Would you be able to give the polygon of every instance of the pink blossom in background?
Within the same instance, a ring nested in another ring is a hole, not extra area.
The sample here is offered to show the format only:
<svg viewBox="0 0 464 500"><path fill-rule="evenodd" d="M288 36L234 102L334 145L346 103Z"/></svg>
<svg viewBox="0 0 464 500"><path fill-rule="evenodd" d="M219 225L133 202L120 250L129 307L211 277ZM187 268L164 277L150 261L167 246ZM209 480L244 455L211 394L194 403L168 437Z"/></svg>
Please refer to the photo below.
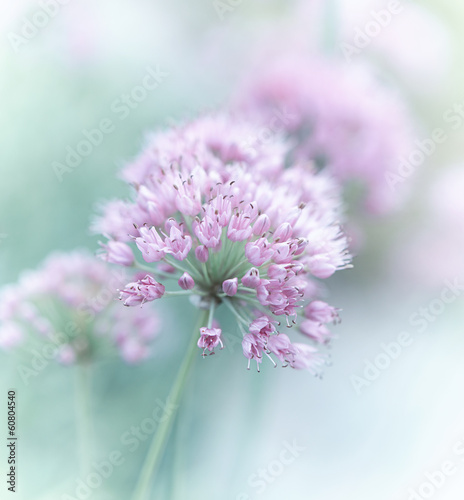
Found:
<svg viewBox="0 0 464 500"><path fill-rule="evenodd" d="M343 183L356 181L363 189L366 209L371 213L380 214L390 211L398 205L401 196L390 188L385 177L387 171L396 172L401 156L411 152L411 122L402 100L393 92L376 80L366 68L355 64L345 65L340 62L307 56L289 55L269 62L262 62L247 78L233 100L232 108L238 110L262 126L278 132L284 131L293 145L292 158L301 161L314 161L320 167L328 170Z"/></svg>
<svg viewBox="0 0 464 500"><path fill-rule="evenodd" d="M128 309L120 309L116 299L116 291L127 279L126 273L120 268L113 268L84 251L76 251L68 253L53 253L37 270L24 272L17 283L3 288L0 293L0 348L7 350L24 346L50 344L55 350L55 358L61 363L67 365L77 362L88 362L104 353L109 354L112 348L116 347L124 360L130 363L138 362L148 357L151 344L159 330L158 314L152 309L146 308L137 315Z"/></svg>

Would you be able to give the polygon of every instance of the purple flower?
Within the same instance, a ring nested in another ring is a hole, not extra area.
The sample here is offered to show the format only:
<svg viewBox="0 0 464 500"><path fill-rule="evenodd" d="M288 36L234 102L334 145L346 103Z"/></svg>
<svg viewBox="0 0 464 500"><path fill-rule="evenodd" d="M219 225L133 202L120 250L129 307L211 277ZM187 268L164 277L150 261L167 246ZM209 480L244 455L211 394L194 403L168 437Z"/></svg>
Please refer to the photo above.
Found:
<svg viewBox="0 0 464 500"><path fill-rule="evenodd" d="M195 284L194 280L193 279L189 273L185 272L184 272L178 281L179 286L184 290L190 290L194 288Z"/></svg>
<svg viewBox="0 0 464 500"><path fill-rule="evenodd" d="M105 251L105 252L99 254L99 257L106 261L110 263L117 264L124 266L131 266L134 261L134 257L133 252L130 246L125 243L118 241L112 240L114 241L109 240L107 244L100 244Z"/></svg>
<svg viewBox="0 0 464 500"><path fill-rule="evenodd" d="M209 350L211 354L214 353L214 349L219 345L221 345L221 349L223 348L223 344L221 338L221 330L218 328L211 328L201 327L200 330L200 337L197 343L199 348L203 349L203 356L206 356L205 351Z"/></svg>
<svg viewBox="0 0 464 500"><path fill-rule="evenodd" d="M309 296L316 299L318 287L315 277L325 277L340 269L351 267L346 238L338 225L341 213L341 197L339 188L329 176L301 166L287 164L290 145L278 137L268 145L252 139L255 127L240 119L220 115L204 117L192 123L155 135L139 159L125 169L122 176L137 187L129 213L135 214L136 232L124 241L134 240L136 250L150 266L135 264L150 273L141 279L128 284L120 293L125 305L136 305L165 296L191 295L191 302L201 309L210 309L208 324L202 328L199 347L212 351L222 341L218 330L213 327L215 310L225 304L237 320L243 335L243 352L248 359L261 363L263 354L274 362L272 356L291 366L301 366L290 356L298 353L279 332L282 326L299 330L299 325L311 319L303 314ZM107 222L111 219L105 208L103 224L110 238L114 238ZM120 235L120 221L116 218L116 231ZM168 282L181 289L171 291ZM171 266L169 274L160 265Z"/></svg>
<svg viewBox="0 0 464 500"><path fill-rule="evenodd" d="M127 284L124 289L120 291L119 299L122 300L125 306L130 306L143 305L144 303L159 299L165 294L165 287L148 274L143 279Z"/></svg>

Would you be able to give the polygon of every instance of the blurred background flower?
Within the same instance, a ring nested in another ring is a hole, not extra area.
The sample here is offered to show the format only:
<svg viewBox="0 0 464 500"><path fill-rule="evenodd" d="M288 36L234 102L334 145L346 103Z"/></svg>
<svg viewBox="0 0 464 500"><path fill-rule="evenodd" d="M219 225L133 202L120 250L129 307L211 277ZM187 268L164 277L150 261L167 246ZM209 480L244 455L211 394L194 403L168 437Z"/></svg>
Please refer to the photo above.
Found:
<svg viewBox="0 0 464 500"><path fill-rule="evenodd" d="M321 383L296 371L267 370L259 374L241 369L241 345L234 346L234 356L214 356L196 364L189 393L176 418L175 430L157 484L157 494L166 497L174 488L177 498L291 499L404 499L433 492L433 499L458 499L464 486L460 445L464 441L462 387L463 379L462 220L459 194L462 183L464 23L464 6L456 0L437 2L324 1L186 2L177 0L163 5L150 2L26 1L2 4L0 62L1 128L0 239L0 283L14 283L24 269L35 268L52 251L84 247L93 253L99 245L88 229L99 200L124 198L127 190L116 174L142 147L146 133L228 104L259 61L289 60L299 53L331 58L346 76L358 64L368 68L372 78L404 101L413 122L412 147L405 154L408 165L392 167L396 187L410 192L401 209L382 218L371 218L361 210L358 233L362 239L353 268L329 279L330 302L343 309L332 354L333 365ZM61 499L66 494L75 498L87 490L90 498L129 498L155 426L157 411L166 412L166 398L193 320L187 302L173 311L169 303L163 307L163 334L157 340L157 350L164 355L132 368L113 358L97 366L92 409L95 419L96 467L109 460L113 471L96 487L81 484L74 453L76 443L70 373L54 363L25 386L20 378L17 356L3 356L0 370L4 395L10 387L17 387L20 441L18 499ZM456 472L448 475L439 489L426 475L442 469L445 461L453 462ZM226 312L219 317L222 328L234 335L232 318ZM122 455L112 463L110 457L113 451ZM348 59L346 43L355 48Z"/></svg>

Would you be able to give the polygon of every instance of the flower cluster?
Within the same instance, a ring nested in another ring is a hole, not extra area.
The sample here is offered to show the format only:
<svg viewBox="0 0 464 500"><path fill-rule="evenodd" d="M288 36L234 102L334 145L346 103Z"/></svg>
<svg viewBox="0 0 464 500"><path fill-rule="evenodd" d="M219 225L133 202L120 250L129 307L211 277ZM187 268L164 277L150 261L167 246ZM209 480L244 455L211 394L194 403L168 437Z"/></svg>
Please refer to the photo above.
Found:
<svg viewBox="0 0 464 500"><path fill-rule="evenodd" d="M127 279L125 270L117 267L111 267L83 251L77 251L70 253L57 253L49 257L39 269L24 273L18 283L5 288L0 297L0 348L7 350L16 347L28 348L35 344L41 345L48 344L52 348L54 357L63 364L72 364L76 362L87 362L99 352L107 351L115 345L126 362L134 363L146 358L150 351L150 345L159 328L159 319L154 310L149 308L139 312L121 309L115 298L115 290Z"/></svg>
<svg viewBox="0 0 464 500"><path fill-rule="evenodd" d="M271 66L259 67L259 71L247 81L234 99L233 107L271 130L284 130L294 142L293 158L312 160L335 175L341 182L354 181L362 185L366 192L365 207L372 213L384 213L395 208L398 202L398 193L393 193L385 177L388 172L396 172L402 155L410 153L412 144L410 119L400 99L392 92L375 80L368 71L353 64L348 67L324 61L295 56L275 61Z"/></svg>
<svg viewBox="0 0 464 500"><path fill-rule="evenodd" d="M326 304L315 300L320 287L316 278L328 278L337 270L350 266L346 240L340 228L340 195L338 187L326 173L317 173L308 165L286 166L289 144L276 137L272 143L263 145L256 135L256 129L235 117L221 115L201 118L191 123L153 136L142 155L123 171L122 177L134 186L134 201L109 202L93 229L109 236L102 255L108 261L144 269L147 273L138 281L129 283L120 293L120 298L126 306L138 305L159 298L182 294L190 295L198 308L209 310L209 320L201 327L198 345L205 353L223 345L221 330L213 325L216 307L225 304L236 318L243 334L243 350L246 358L261 363L263 356L272 354L284 364L317 372L321 359L315 347L292 342L279 329L293 326L316 344L324 344L332 337L325 325L337 317L335 310ZM180 287L178 291L165 289L169 282Z"/></svg>

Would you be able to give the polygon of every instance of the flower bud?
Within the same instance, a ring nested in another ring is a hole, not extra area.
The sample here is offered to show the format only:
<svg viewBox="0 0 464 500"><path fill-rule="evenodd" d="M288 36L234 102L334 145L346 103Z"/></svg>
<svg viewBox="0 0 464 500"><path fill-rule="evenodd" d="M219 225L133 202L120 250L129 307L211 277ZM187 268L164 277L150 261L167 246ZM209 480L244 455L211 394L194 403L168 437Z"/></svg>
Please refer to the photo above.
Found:
<svg viewBox="0 0 464 500"><path fill-rule="evenodd" d="M238 285L238 280L235 276L235 278L224 281L222 286L224 293L229 296L233 296L237 293Z"/></svg>
<svg viewBox="0 0 464 500"><path fill-rule="evenodd" d="M208 252L208 248L207 248L203 245L199 245L195 250L195 255L198 260L203 263L207 262L209 256Z"/></svg>
<svg viewBox="0 0 464 500"><path fill-rule="evenodd" d="M184 272L182 276L179 278L178 283L180 287L184 290L190 290L194 288L195 284L195 283L192 277L186 272Z"/></svg>

